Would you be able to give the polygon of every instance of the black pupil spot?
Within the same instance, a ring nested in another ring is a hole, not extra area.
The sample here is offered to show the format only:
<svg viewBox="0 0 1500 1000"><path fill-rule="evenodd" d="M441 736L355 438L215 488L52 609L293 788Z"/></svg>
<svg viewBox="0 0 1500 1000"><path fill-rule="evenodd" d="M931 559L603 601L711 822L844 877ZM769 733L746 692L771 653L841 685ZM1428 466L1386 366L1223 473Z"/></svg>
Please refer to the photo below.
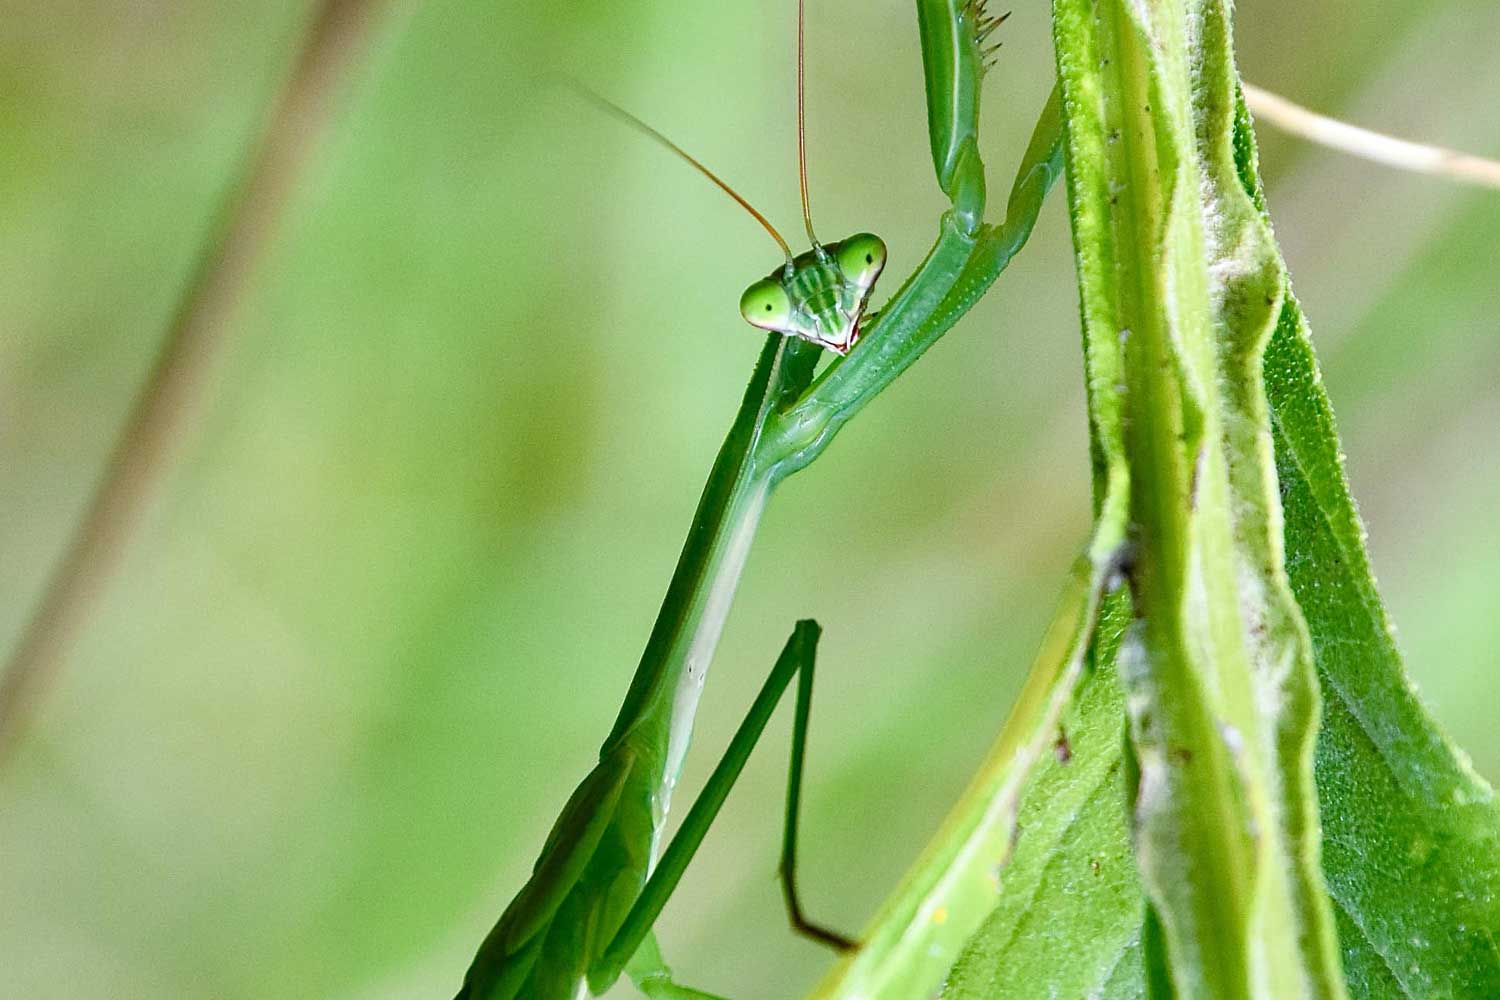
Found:
<svg viewBox="0 0 1500 1000"><path fill-rule="evenodd" d="M865 260L867 264L873 263L873 255L868 253L867 254Z"/></svg>
<svg viewBox="0 0 1500 1000"><path fill-rule="evenodd" d="M765 308L765 310L769 312L774 310L772 305L768 303Z"/></svg>

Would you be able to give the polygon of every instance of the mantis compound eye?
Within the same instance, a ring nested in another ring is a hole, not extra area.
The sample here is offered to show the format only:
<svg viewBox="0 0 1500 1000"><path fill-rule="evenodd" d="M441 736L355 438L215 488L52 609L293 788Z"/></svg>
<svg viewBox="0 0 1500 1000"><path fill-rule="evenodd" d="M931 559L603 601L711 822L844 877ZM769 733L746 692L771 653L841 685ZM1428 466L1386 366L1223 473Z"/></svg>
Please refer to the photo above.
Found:
<svg viewBox="0 0 1500 1000"><path fill-rule="evenodd" d="M838 265L846 280L854 284L863 291L872 288L886 263L886 248L880 237L867 233L860 233L846 239L837 245L835 254Z"/></svg>
<svg viewBox="0 0 1500 1000"><path fill-rule="evenodd" d="M792 309L790 298L780 283L770 277L753 283L743 294L740 303L741 315L752 325L763 329L786 332L790 325Z"/></svg>

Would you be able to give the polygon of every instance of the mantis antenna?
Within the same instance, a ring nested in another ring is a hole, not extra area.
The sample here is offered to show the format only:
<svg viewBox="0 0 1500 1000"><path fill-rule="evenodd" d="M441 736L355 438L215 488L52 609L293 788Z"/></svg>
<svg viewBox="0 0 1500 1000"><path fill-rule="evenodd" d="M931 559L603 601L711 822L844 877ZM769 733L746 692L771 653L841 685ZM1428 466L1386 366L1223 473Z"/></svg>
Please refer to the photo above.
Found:
<svg viewBox="0 0 1500 1000"><path fill-rule="evenodd" d="M796 98L799 181L801 204L807 234L813 247L817 249L820 245L814 232L810 213L806 163L804 80L804 48L804 14L805 0L798 0L797 21L797 47Z"/></svg>
<svg viewBox="0 0 1500 1000"><path fill-rule="evenodd" d="M616 104L575 81L570 81L577 91L606 113L639 131L679 157L699 171L728 195L762 225L785 253L789 266L794 258L787 242L766 217L755 208L726 182L698 160L651 126ZM806 206L805 185L804 181L804 211Z"/></svg>

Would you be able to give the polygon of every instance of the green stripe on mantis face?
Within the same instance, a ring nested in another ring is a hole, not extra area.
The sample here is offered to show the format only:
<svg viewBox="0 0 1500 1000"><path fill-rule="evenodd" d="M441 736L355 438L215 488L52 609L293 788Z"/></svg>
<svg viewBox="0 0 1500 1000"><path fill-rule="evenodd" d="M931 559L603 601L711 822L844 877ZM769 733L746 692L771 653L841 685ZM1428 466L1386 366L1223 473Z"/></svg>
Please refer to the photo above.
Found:
<svg viewBox="0 0 1500 1000"><path fill-rule="evenodd" d="M886 247L877 235L860 233L838 242L810 250L748 287L740 302L742 316L755 327L809 340L842 355L847 353L859 336L859 325L886 259Z"/></svg>

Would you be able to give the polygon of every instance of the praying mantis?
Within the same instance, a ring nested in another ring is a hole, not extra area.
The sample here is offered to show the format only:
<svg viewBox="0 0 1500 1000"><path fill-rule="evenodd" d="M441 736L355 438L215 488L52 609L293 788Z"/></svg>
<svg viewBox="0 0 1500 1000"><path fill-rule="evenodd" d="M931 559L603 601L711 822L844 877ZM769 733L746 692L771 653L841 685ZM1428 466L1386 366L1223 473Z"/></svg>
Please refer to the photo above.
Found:
<svg viewBox="0 0 1500 1000"><path fill-rule="evenodd" d="M624 973L648 996L680 1000L711 995L674 983L650 930L794 674L798 681L782 860L782 882L794 927L840 950L855 951L855 943L802 917L795 887L797 818L818 628L811 620L798 622L723 759L659 860L657 851L707 670L759 521L775 485L814 461L841 427L960 318L1027 241L1043 198L1062 168L1055 92L1025 153L1002 225L984 224L985 178L976 140L980 81L996 46L988 40L1005 17L990 15L981 0L922 0L918 3L933 157L940 185L950 200L936 245L875 318L866 310L887 258L883 241L865 232L825 246L816 239L808 206L803 96L803 3L798 1L798 156L803 215L811 250L796 257L772 225L719 177L644 122L600 98L601 107L676 153L741 204L775 238L786 260L742 295L741 315L769 333L738 413L717 458L661 611L613 729L601 747L599 761L566 803L528 880L482 944L460 990L459 1000L562 1000L603 993ZM1068 629L1060 660L1077 670L1086 629ZM820 373L815 370L824 348L839 356ZM1065 601L1070 622L1079 609Z"/></svg>

